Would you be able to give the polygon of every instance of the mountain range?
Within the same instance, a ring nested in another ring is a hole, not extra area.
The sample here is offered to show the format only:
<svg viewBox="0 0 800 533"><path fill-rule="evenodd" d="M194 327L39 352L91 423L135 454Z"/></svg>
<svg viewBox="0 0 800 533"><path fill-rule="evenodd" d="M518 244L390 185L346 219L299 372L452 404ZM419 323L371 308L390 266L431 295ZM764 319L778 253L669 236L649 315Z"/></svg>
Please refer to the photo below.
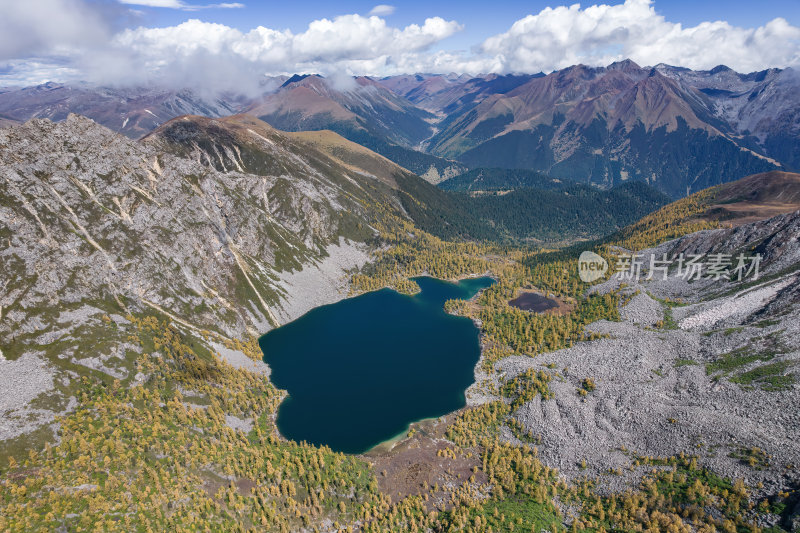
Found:
<svg viewBox="0 0 800 533"><path fill-rule="evenodd" d="M797 145L800 140L800 76L792 69L771 69L742 75L722 65L706 72L665 65L644 68L628 60L601 67L574 66L546 74L464 76L460 75L414 74L377 79L364 76L329 79L315 74L272 79L263 94L253 97L227 95L203 96L193 90L119 89L49 83L34 87L0 90L0 126L35 118L63 119L72 111L135 139L174 117L185 114L219 117L246 112L284 131L331 130L382 155L434 184L478 168L526 169L542 172L553 178L608 188L626 181L645 181L674 198L751 174L773 170L795 170L800 167Z"/></svg>
<svg viewBox="0 0 800 533"><path fill-rule="evenodd" d="M768 90L780 94L781 102L796 100L797 89L787 91L787 80L793 80L794 72L771 71L749 76L734 75L727 69L699 73L668 67L642 68L628 60L602 68L575 66L544 76L536 76L507 92L495 94L457 106L438 124L439 131L427 141L427 150L440 156L454 158L471 167L526 168L545 172L553 177L607 186L631 179L647 181L676 198L700 189L752 173L783 167L793 168L793 158L775 147L797 142L797 127L780 118L784 108L769 103L778 97L757 97ZM740 106L737 118L724 112L721 93L710 96L693 85L699 78L709 84L723 84L722 78L732 76L750 81L742 82L724 98ZM751 130L757 124L769 129L769 135Z"/></svg>
<svg viewBox="0 0 800 533"><path fill-rule="evenodd" d="M707 189L656 210L668 197L642 181L633 180L604 189L527 170L473 169L440 189L384 157L331 131L282 132L248 113L215 118L187 114L164 122L139 139L130 139L80 115L70 114L59 123L37 118L0 131L0 389L0 530L75 530L102 523L106 529L240 529L253 526L288 531L358 528L366 523L370 531L463 530L465 513L476 513L474 532L514 525L515 530L565 530L580 523L593 524L605 495L586 480L619 490L608 508L608 526L625 532L663 523L713 530L756 530L755 523L774 526L771 531L794 531L800 522L796 468L798 432L797 396L799 287L800 174L773 171ZM284 392L274 389L255 336L356 291L414 287L408 277L431 275L447 279L488 273L498 280L477 298L449 311L469 317L480 327L484 345L465 409L416 425L389 450L354 456L284 439L274 423ZM640 221L598 241L601 254L646 247L644 265L669 254L762 254L760 279L637 280L631 284L614 277L592 287L578 282L577 246L548 252L527 242L546 230L567 241L609 232L641 217ZM565 315L532 313L508 305L516 294L533 290L564 301Z"/></svg>
<svg viewBox="0 0 800 533"><path fill-rule="evenodd" d="M49 82L38 86L0 89L0 117L4 116L14 122L22 122L35 118L45 118L54 121L64 121L70 113L83 115L113 130L132 138L139 138L171 119L181 115L190 114L217 117L235 114L246 103L246 99L229 95L222 95L215 97L203 97L190 89L176 90L145 88L120 88L98 87L83 83L70 85Z"/></svg>

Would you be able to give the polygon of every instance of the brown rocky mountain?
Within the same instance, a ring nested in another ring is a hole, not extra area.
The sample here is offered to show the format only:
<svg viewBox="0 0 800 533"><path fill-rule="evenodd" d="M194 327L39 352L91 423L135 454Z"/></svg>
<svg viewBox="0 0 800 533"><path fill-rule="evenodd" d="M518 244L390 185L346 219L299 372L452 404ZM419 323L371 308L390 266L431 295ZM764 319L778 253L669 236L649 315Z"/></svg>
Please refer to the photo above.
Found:
<svg viewBox="0 0 800 533"><path fill-rule="evenodd" d="M606 186L630 179L644 180L677 197L722 182L729 176L738 177L759 171L780 168L779 162L760 153L761 149L741 139L735 128L715 115L711 101L704 93L663 75L656 69L642 68L629 60L605 68L573 67L531 80L504 94L491 95L475 106L456 111L441 122L439 132L429 141L428 150L438 155L455 158L471 166L527 168L543 171L559 178L568 178Z"/></svg>
<svg viewBox="0 0 800 533"><path fill-rule="evenodd" d="M434 133L433 123L438 120L436 116L400 95L396 94L369 77L358 77L348 80L335 82L317 75L296 75L286 81L277 91L267 94L249 106L246 112L260 118L281 130L296 131L328 129L381 154L434 183L465 170L462 165L426 154L418 150L423 142Z"/></svg>
<svg viewBox="0 0 800 533"><path fill-rule="evenodd" d="M544 76L544 74L528 75L505 75L491 74L475 77L452 74L448 75L431 75L397 76L380 79L381 84L402 95L413 103L438 115L443 116L461 109L476 105L491 95L503 94L536 77Z"/></svg>
<svg viewBox="0 0 800 533"><path fill-rule="evenodd" d="M714 115L730 124L738 134L762 150L767 155L782 162L785 166L794 170L800 169L800 152L797 148L800 134L800 74L794 69L772 69L746 74L738 73L725 66L719 66L709 71L697 71L658 64L656 70L683 85L699 90L710 100Z"/></svg>
<svg viewBox="0 0 800 533"><path fill-rule="evenodd" d="M176 90L148 88L115 88L97 87L84 84L68 85L50 82L37 86L6 90L0 94L0 115L18 122L24 122L32 118L45 118L54 121L64 120L71 113L81 114L108 128L132 138L139 138L165 122L177 116L191 114L218 117L234 114L248 101L244 98L227 95L203 97L193 90Z"/></svg>
<svg viewBox="0 0 800 533"><path fill-rule="evenodd" d="M59 120L76 111L130 137L139 137L179 114L195 114L217 117L245 111L285 131L332 130L436 184L473 168L526 169L607 188L628 180L642 180L677 198L701 189L760 172L800 169L797 147L800 139L800 77L791 69L741 74L723 66L705 72L664 65L643 68L628 60L604 67L594 68L579 65L544 75L459 75L417 74L382 78L327 79L314 74L271 79L262 96L255 99L225 95L209 98L192 91L96 88L83 84L68 86L50 83L36 87L0 90L0 119L23 121L36 116Z"/></svg>

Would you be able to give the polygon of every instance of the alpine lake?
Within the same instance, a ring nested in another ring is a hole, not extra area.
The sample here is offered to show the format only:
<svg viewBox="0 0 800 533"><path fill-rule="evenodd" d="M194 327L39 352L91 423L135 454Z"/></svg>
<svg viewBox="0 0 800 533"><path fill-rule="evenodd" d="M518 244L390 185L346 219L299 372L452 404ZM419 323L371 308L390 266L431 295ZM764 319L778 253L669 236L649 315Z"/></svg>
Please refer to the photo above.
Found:
<svg viewBox="0 0 800 533"><path fill-rule="evenodd" d="M465 406L465 390L474 382L474 367L480 356L479 332L470 319L446 314L443 306L448 299L469 299L495 282L489 277L471 278L452 283L429 277L414 278L422 291L410 297L387 288L314 309L296 320L267 333L259 341L274 385L289 392L277 411L277 427L285 438L317 445L327 445L336 452L361 453L407 432L411 423L449 413Z"/></svg>

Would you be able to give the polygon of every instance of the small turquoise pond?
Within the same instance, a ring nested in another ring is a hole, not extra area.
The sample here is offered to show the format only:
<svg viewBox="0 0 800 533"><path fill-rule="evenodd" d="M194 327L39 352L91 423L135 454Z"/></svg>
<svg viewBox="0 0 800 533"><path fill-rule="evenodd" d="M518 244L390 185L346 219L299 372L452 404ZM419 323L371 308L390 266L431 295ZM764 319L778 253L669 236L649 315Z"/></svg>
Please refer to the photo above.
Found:
<svg viewBox="0 0 800 533"><path fill-rule="evenodd" d="M287 439L328 446L344 453L361 453L407 430L412 422L449 413L466 405L464 391L474 380L473 372L480 355L479 332L470 319L445 314L443 306L448 299L468 299L493 283L491 278L470 278L456 284L422 276L415 279L422 291L411 297L385 289L317 308L298 319L266 334L259 340L265 361L272 369L271 379L277 387L287 390L289 395L278 408L277 427Z"/></svg>

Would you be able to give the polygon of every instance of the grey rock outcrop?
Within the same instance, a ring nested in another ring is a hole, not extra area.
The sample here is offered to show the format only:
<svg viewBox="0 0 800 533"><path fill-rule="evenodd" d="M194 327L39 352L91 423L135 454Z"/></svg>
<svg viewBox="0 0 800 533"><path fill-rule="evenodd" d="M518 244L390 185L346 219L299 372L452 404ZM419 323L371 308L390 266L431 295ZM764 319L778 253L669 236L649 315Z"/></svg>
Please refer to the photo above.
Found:
<svg viewBox="0 0 800 533"><path fill-rule="evenodd" d="M375 177L295 141L257 120L234 126L221 123L181 143L156 133L145 141L133 141L80 116L70 115L63 123L35 120L0 132L0 360L18 370L0 375L0 380L17 379L24 370L37 379L20 379L23 390L14 396L26 400L1 412L5 438L30 428L30 424L12 424L15 408L38 396L68 400L69 383L79 376L98 372L123 380L131 378L137 348L126 341L126 314L155 314L196 335L206 329L228 339L258 335L307 311L310 307L334 302L348 294L348 271L362 267L370 257L378 212L373 206L397 206L392 189ZM194 123L213 120L194 117L177 120Z"/></svg>
<svg viewBox="0 0 800 533"><path fill-rule="evenodd" d="M733 229L698 232L641 253L647 265L651 255L673 257L680 253L762 253L760 280L703 280L688 282L672 273L665 279L626 281L626 287L615 277L591 289L600 292L618 290L631 297L620 310L621 322L599 321L587 328L608 337L531 358L519 356L502 359L496 366L501 380L508 380L528 369L558 369L550 385L555 397L545 401L539 397L522 405L514 414L525 430L540 438L539 451L544 462L570 477L599 476L604 490L621 491L633 485L646 468L630 468L637 456L665 457L685 453L699 456L700 464L731 478L741 478L751 485L763 483L762 496L793 487L800 479L791 466L800 463L800 416L796 407L800 401L800 245L800 211ZM583 378L593 378L597 389L584 396L578 394ZM755 467L746 460L753 449L764 454ZM672 321L659 327L657 316L670 314Z"/></svg>

